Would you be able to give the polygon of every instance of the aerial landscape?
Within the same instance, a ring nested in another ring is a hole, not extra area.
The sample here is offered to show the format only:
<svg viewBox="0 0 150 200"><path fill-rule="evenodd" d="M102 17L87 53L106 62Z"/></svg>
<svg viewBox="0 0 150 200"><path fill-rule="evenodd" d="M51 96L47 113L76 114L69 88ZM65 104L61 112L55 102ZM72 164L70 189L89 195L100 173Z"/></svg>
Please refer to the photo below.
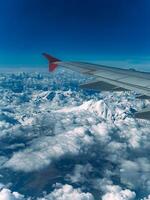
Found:
<svg viewBox="0 0 150 200"><path fill-rule="evenodd" d="M150 2L146 0L141 1L107 0L80 1L68 0L55 1L51 0L25 0L8 0L1 2L0 39L0 164L0 200L137 200L150 200L150 107L149 79L150 75L150 29L148 25L150 21ZM43 57L42 52L49 52L44 54L48 61ZM52 58L51 53L60 59ZM139 116L139 111L145 111ZM103 83L103 87L99 86Z"/></svg>
<svg viewBox="0 0 150 200"><path fill-rule="evenodd" d="M101 93L79 89L78 84L87 81L86 77L69 71L64 74L64 70L59 70L53 74L41 73L2 73L0 76L1 113L0 117L1 121L0 160L1 167L0 174L1 190L0 195L0 199L5 195L11 196L5 199L27 199L31 197L38 200L71 199L73 195L75 199L87 200L100 199L101 196L103 200L110 199L124 200L133 199L148 199L148 195L150 191L150 165L149 154L150 148L149 144L150 136L149 132L150 126L149 121L143 120L133 119L132 115L134 110L141 109L150 104L148 100L139 101L133 92L116 92L112 93L108 92ZM24 194L24 198L20 195Z"/></svg>

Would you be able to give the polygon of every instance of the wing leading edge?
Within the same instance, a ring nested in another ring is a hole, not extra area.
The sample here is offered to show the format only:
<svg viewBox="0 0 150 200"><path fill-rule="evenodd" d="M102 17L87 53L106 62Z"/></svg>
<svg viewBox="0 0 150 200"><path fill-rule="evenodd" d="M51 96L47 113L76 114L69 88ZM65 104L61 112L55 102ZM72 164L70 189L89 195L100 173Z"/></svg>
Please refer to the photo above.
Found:
<svg viewBox="0 0 150 200"><path fill-rule="evenodd" d="M52 71L59 65L66 68L80 73L89 75L94 76L96 80L92 82L84 84L80 86L81 88L92 89L99 91L122 91L131 90L136 92L140 94L137 98L144 99L150 99L150 73L143 72L137 71L130 69L124 69L112 67L101 65L82 62L63 62L56 58L44 53L43 55L48 59L49 63L49 71ZM135 117L145 119L150 119L150 109L135 114Z"/></svg>

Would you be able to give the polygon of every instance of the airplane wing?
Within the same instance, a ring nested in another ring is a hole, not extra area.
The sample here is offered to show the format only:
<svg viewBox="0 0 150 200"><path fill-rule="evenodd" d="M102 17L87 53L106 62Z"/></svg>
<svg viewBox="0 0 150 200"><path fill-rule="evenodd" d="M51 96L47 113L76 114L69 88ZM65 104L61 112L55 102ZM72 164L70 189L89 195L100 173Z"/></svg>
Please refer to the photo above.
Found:
<svg viewBox="0 0 150 200"><path fill-rule="evenodd" d="M150 99L150 73L142 72L131 69L124 69L106 66L102 65L94 64L83 62L64 62L45 53L43 55L48 59L49 63L49 71L52 71L59 65L68 69L84 74L90 75L96 78L95 79L95 80L91 82L84 84L83 84L79 87L83 88L92 89L99 91L122 91L131 90L136 92L139 94L136 98L143 99ZM135 117L145 119L150 119L150 109L147 109L142 111L135 114Z"/></svg>

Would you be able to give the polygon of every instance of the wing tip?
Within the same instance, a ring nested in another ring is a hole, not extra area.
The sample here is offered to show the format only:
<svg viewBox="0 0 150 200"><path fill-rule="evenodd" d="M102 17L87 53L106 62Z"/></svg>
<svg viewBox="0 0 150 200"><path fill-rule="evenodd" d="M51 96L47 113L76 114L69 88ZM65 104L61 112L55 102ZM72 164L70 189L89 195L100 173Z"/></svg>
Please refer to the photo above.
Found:
<svg viewBox="0 0 150 200"><path fill-rule="evenodd" d="M42 53L43 56L48 60L49 64L49 72L53 72L57 67L59 65L55 62L59 62L61 60L59 59L58 59L47 53Z"/></svg>

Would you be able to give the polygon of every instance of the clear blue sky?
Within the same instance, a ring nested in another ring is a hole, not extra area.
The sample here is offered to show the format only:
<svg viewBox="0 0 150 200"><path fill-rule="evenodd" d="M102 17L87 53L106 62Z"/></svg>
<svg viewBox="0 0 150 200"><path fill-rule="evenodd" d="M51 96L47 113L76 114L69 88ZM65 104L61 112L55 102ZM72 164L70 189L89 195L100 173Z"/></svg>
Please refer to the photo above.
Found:
<svg viewBox="0 0 150 200"><path fill-rule="evenodd" d="M1 0L0 11L0 66L5 66L10 65L14 66L19 64L31 66L34 64L39 65L45 63L45 61L41 56L41 52L46 51L51 53L62 59L77 60L91 60L95 61L106 60L131 60L136 63L149 62L150 58L150 0Z"/></svg>

